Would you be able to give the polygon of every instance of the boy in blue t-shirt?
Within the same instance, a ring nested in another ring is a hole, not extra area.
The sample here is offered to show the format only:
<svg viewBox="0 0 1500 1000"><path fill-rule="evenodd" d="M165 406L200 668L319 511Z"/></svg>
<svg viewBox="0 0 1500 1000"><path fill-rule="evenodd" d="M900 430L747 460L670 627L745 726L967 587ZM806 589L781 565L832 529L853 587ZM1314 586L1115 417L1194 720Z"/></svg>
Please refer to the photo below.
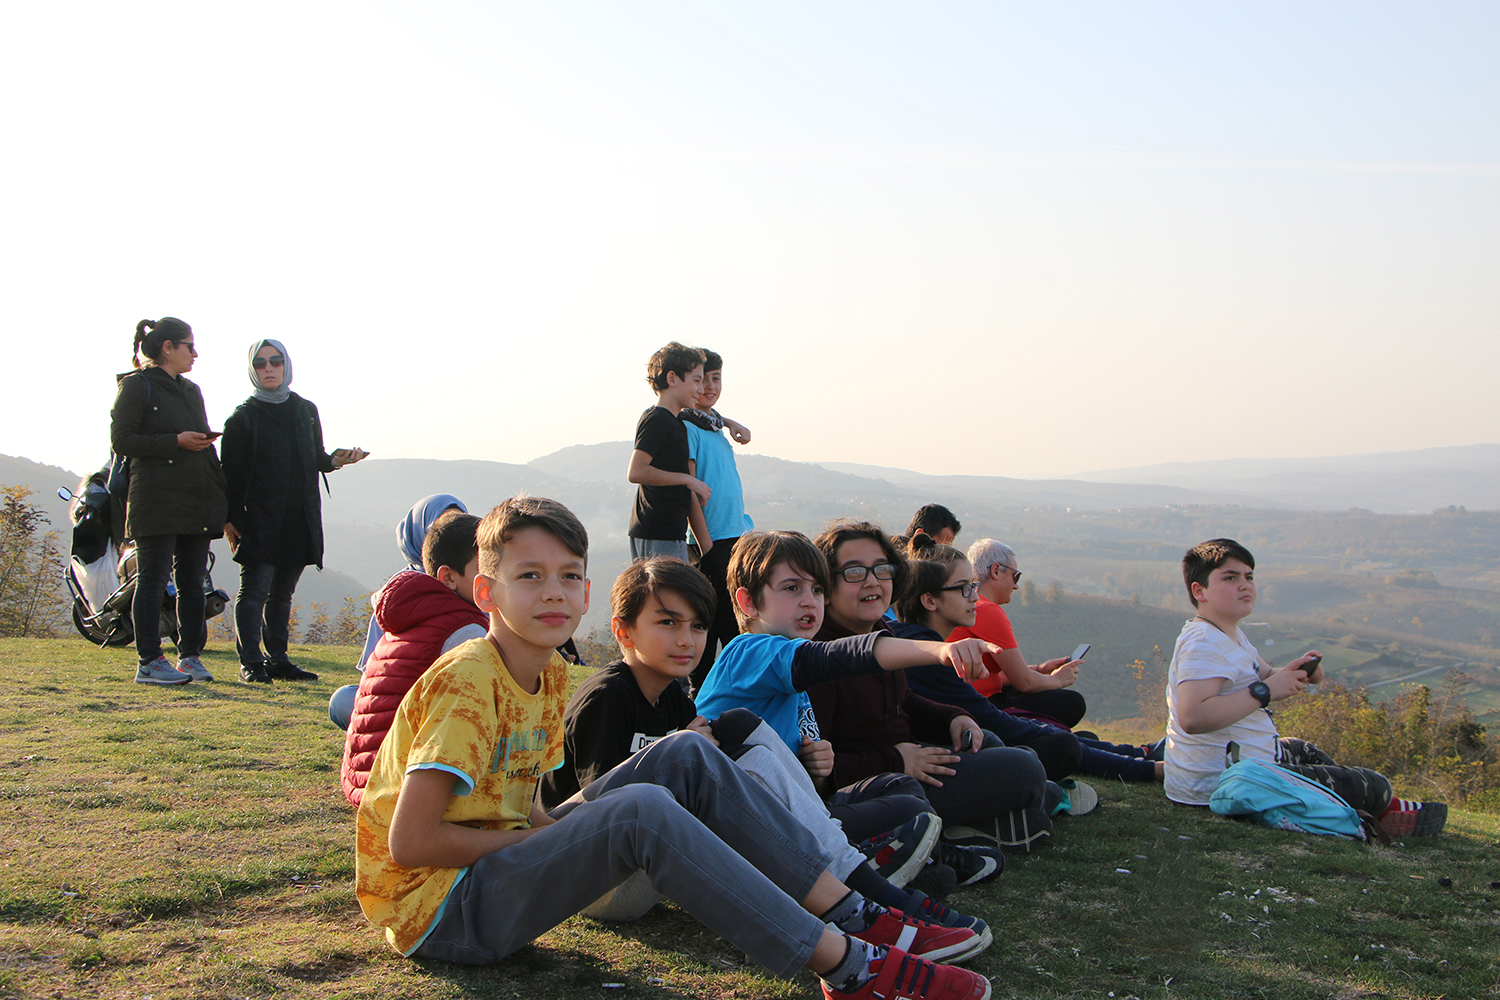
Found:
<svg viewBox="0 0 1500 1000"><path fill-rule="evenodd" d="M704 655L690 677L693 690L701 688L716 659L718 649L734 639L739 630L727 584L728 566L736 540L755 525L744 509L743 489L732 448L724 433L725 429L743 446L751 440L748 429L720 415L715 407L722 390L722 357L715 352L705 349L704 379L695 406L682 411L681 416L687 430L689 446L689 473L705 482L713 493L704 508L707 536L694 532L700 551L698 567L715 587L715 616L710 625Z"/></svg>
<svg viewBox="0 0 1500 1000"><path fill-rule="evenodd" d="M636 755L549 816L535 796L537 780L562 761L561 718L568 685L567 666L554 648L570 637L588 608L587 533L571 512L555 501L522 496L496 506L479 526L480 563L474 599L491 620L488 634L442 656L405 697L375 763L357 818L356 889L362 909L401 954L468 964L496 963L599 897L637 870L646 870L654 886L774 973L785 977L805 966L820 976L825 997L988 998L991 990L983 976L916 957L919 951L962 951L974 932L919 923L871 903L832 876L817 841L775 799L696 733L675 733Z"/></svg>

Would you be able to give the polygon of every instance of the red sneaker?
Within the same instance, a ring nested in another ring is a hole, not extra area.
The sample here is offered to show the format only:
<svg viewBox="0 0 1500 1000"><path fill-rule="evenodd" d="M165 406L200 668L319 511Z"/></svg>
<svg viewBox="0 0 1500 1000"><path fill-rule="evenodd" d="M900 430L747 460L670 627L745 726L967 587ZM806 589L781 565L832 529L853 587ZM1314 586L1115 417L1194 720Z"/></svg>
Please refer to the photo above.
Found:
<svg viewBox="0 0 1500 1000"><path fill-rule="evenodd" d="M847 992L836 990L823 982L822 989L825 1000L989 1000L991 992L990 982L978 973L948 965L942 965L896 950L891 950L871 964L872 977L858 990Z"/></svg>
<svg viewBox="0 0 1500 1000"><path fill-rule="evenodd" d="M991 943L992 935L987 934L982 937L971 928L947 927L905 916L900 910L887 910L870 928L851 935L869 943L936 962L957 962L977 955Z"/></svg>

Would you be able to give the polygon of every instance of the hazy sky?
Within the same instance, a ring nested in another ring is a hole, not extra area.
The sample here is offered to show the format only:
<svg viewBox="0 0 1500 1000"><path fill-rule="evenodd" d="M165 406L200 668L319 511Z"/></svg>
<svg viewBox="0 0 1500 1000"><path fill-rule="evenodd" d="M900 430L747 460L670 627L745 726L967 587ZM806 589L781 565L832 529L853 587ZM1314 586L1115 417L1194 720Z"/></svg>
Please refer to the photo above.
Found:
<svg viewBox="0 0 1500 1000"><path fill-rule="evenodd" d="M319 404L330 445L362 445L378 456L528 460L570 444L627 439L645 405L644 360L670 338L714 348L726 357L723 411L753 426L753 450L788 458L897 465L922 471L1038 477L1161 461L1340 454L1497 441L1500 307L1500 6L1492 3L845 3L151 2L6 3L0 10L0 282L13 364L0 403L0 451L84 470L107 457L107 415L137 319L173 314L193 324L202 355L195 372L216 427L248 392L246 347L261 335L284 340L297 365L294 388Z"/></svg>

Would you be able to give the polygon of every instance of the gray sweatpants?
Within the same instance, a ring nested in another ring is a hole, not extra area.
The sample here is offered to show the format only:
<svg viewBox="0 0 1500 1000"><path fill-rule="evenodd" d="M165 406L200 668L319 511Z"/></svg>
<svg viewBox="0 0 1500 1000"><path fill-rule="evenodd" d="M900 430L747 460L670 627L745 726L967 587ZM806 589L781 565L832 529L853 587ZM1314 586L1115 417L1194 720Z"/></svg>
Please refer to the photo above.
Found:
<svg viewBox="0 0 1500 1000"><path fill-rule="evenodd" d="M641 868L654 887L776 975L790 976L807 963L824 930L824 923L798 905L828 866L819 843L774 797L697 733L682 732L663 738L604 775L552 813L560 820L514 845L479 859L454 889L439 920L413 955L466 964L496 963L594 901Z"/></svg>

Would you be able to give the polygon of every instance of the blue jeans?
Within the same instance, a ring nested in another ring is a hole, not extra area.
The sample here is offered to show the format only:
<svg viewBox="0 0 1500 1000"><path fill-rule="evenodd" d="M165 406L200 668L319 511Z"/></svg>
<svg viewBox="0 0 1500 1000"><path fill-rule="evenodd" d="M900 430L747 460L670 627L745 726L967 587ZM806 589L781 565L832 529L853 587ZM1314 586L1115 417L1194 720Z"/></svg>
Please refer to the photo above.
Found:
<svg viewBox="0 0 1500 1000"><path fill-rule="evenodd" d="M206 643L205 596L203 589L211 538L195 535L162 535L135 538L137 578L132 604L132 622L140 665L145 665L162 656L161 616L169 577L175 578L179 635L178 652L180 657L200 655Z"/></svg>
<svg viewBox="0 0 1500 1000"><path fill-rule="evenodd" d="M240 587L235 606L236 647L240 663L245 667L259 667L269 662L278 663L287 661L290 616L293 595L304 566L280 567L263 564L247 564L242 566ZM266 649L262 655L262 640Z"/></svg>
<svg viewBox="0 0 1500 1000"><path fill-rule="evenodd" d="M799 905L828 865L816 839L762 786L696 733L682 732L663 738L603 776L550 813L560 820L520 842L479 859L455 887L441 916L413 956L469 964L494 964L586 906L642 868L655 888L776 975L789 977L808 962L825 925Z"/></svg>

